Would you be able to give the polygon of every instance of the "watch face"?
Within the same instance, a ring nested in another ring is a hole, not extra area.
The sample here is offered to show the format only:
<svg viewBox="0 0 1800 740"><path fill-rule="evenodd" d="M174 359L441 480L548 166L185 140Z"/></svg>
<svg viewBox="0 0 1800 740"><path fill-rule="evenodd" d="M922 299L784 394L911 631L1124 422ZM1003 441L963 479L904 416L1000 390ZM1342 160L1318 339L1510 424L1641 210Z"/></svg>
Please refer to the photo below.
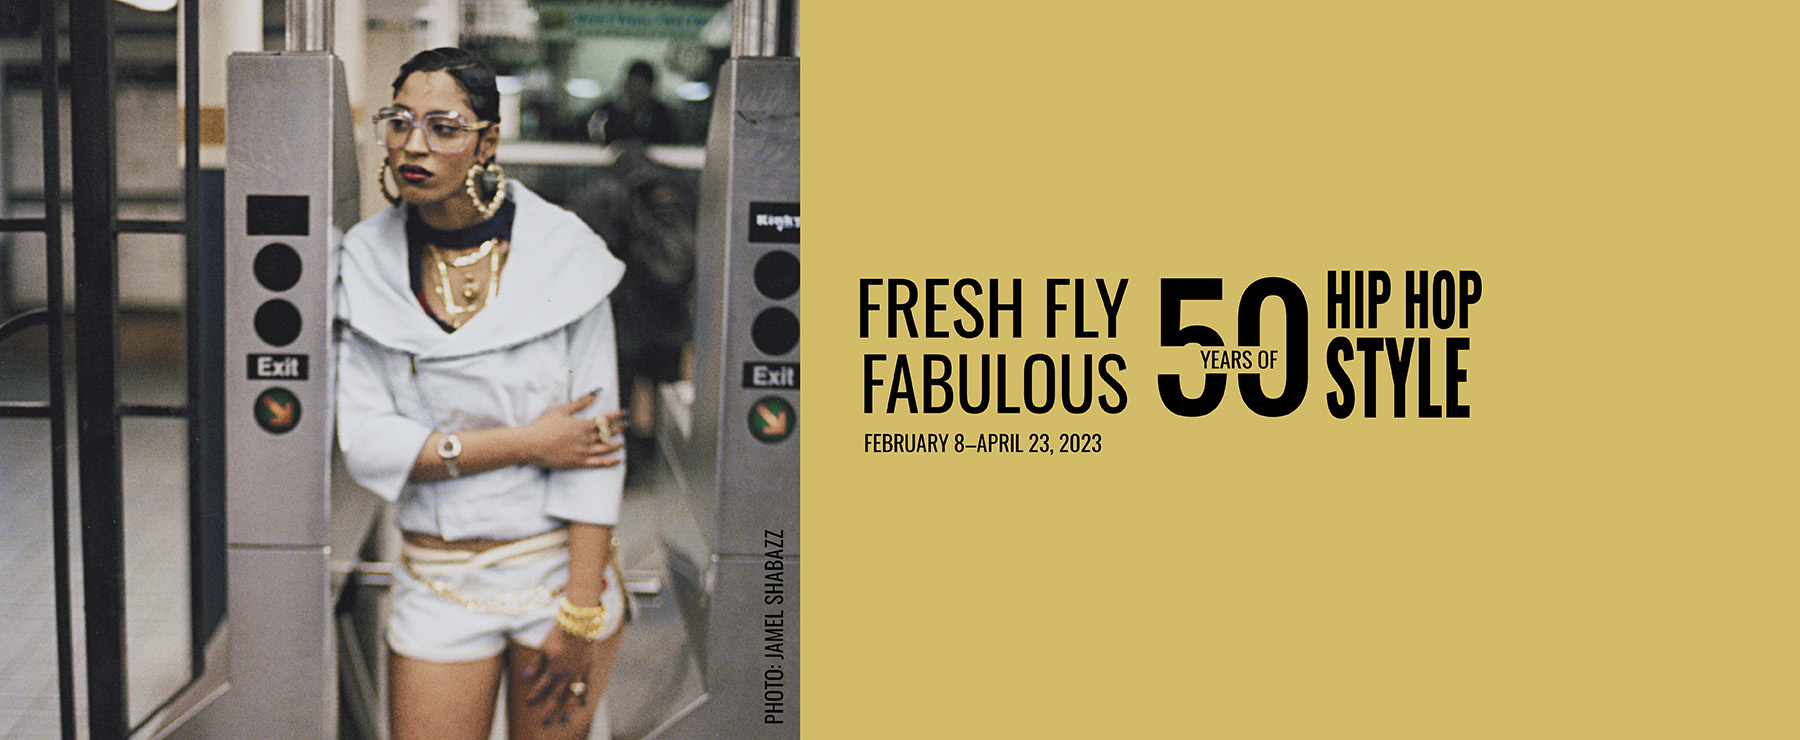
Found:
<svg viewBox="0 0 1800 740"><path fill-rule="evenodd" d="M440 443L438 451L441 457L452 458L459 456L461 448L460 440L453 435L446 435Z"/></svg>

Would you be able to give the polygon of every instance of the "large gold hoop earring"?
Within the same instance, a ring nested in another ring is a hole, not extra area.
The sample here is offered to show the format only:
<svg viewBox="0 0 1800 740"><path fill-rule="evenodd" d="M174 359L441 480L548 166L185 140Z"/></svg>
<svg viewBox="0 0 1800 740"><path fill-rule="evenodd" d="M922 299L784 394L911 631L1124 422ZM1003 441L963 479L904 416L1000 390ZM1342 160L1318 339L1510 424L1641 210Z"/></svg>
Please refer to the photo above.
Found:
<svg viewBox="0 0 1800 740"><path fill-rule="evenodd" d="M401 199L397 194L393 193L389 187L390 165L387 158L383 157L381 166L377 174L377 180L381 193L391 205L398 205Z"/></svg>
<svg viewBox="0 0 1800 740"><path fill-rule="evenodd" d="M465 178L465 190L477 212L484 220L490 218L501 208L506 196L506 178L503 170L496 162L491 162L484 166L479 164L471 166ZM491 201L485 202L481 199L478 181L484 172L496 179L496 191Z"/></svg>

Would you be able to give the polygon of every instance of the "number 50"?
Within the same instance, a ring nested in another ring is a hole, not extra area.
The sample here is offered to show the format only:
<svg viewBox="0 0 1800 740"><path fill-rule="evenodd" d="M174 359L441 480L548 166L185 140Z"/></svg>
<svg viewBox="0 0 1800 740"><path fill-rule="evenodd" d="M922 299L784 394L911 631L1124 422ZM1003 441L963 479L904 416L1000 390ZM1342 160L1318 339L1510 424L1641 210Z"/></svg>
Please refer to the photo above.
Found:
<svg viewBox="0 0 1800 740"><path fill-rule="evenodd" d="M1288 279L1267 276L1252 283L1241 295L1238 310L1238 347L1258 346L1261 342L1260 310L1265 299L1280 298L1286 313L1286 385L1279 396L1271 398L1263 392L1260 372L1239 372L1240 393L1247 407L1261 416L1276 417L1288 415L1304 400L1307 383L1307 312L1304 294ZM1223 295L1220 278L1165 278L1161 280L1160 315L1161 347L1178 347L1196 343L1204 347L1225 347L1222 336L1205 325L1181 325L1180 313L1183 301L1219 301ZM1208 372L1200 396L1189 397L1183 392L1180 374L1158 374L1158 390L1165 407L1180 417L1202 417L1217 408L1225 393L1226 373Z"/></svg>

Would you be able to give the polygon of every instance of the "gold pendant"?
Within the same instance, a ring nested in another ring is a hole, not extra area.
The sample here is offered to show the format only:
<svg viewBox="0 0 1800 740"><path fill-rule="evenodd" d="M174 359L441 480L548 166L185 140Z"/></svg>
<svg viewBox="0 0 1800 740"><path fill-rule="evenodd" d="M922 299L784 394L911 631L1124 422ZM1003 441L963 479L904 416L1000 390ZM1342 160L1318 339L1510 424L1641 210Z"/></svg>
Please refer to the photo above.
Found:
<svg viewBox="0 0 1800 740"><path fill-rule="evenodd" d="M429 245L438 279L432 291L442 304L445 322L458 329L496 297L501 267L506 253L502 240L497 237L485 241L472 254L451 258L435 245ZM452 287L453 278L449 273L452 268L465 271L460 292ZM484 281L478 275L480 261L488 260L488 273ZM461 296L461 302L452 297L458 292Z"/></svg>

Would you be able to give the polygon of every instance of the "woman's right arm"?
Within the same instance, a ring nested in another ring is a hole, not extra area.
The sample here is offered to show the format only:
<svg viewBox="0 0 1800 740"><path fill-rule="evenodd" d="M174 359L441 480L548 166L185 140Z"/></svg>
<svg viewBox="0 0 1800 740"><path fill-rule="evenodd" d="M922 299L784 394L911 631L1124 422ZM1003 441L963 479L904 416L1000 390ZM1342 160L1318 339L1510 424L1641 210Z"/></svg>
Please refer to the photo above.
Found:
<svg viewBox="0 0 1800 740"><path fill-rule="evenodd" d="M381 351L353 332L343 331L338 344L338 382L337 405L338 439L348 470L361 485L393 502L407 482L442 480L450 477L437 450L443 434L398 412L379 359ZM458 458L459 471L466 475L516 464L530 464L554 470L617 465L617 457L606 457L617 451L621 444L601 439L593 420L573 418L573 412L588 405L580 399L549 410L526 426L457 432L463 450Z"/></svg>
<svg viewBox="0 0 1800 740"><path fill-rule="evenodd" d="M388 383L389 375L381 365L382 351L354 332L339 328L337 347L337 438L348 472L361 485L382 498L395 502L413 474L417 458L435 432L430 427L398 412Z"/></svg>
<svg viewBox="0 0 1800 740"><path fill-rule="evenodd" d="M589 395L549 409L526 426L461 431L455 432L462 449L458 457L459 474L468 475L520 464L528 464L551 470L608 467L619 464L618 457L608 457L623 446L618 440L621 412L609 415L604 435L593 420L573 416L595 400ZM437 449L445 434L433 431L419 451L409 479L422 482L444 480L451 477Z"/></svg>

